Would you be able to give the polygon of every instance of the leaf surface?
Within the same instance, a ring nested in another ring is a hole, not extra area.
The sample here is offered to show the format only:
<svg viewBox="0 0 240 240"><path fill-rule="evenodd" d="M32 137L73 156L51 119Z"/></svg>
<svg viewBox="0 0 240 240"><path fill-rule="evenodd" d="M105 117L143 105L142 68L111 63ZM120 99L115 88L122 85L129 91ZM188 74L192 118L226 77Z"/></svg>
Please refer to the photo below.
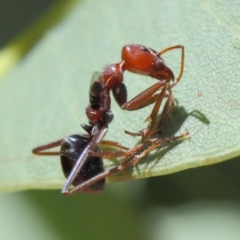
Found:
<svg viewBox="0 0 240 240"><path fill-rule="evenodd" d="M130 43L139 43L160 51L167 47L180 44L185 46L185 70L180 83L174 88L173 93L178 103L178 112L174 118L179 124L176 134L184 133L188 129L191 138L182 142L168 151L163 149L145 159L136 166L108 179L110 182L166 174L194 167L216 163L240 155L240 93L240 74L239 13L240 5L236 0L229 3L215 0L207 1L185 1L183 5L180 1L155 0L147 1L118 1L114 0L98 1L89 0L82 2L57 25L47 32L31 50L0 82L0 146L0 157L1 191L12 191L33 188L60 188L64 181L58 157L39 157L32 154L31 149L39 145L60 139L71 134L82 132L79 124L88 122L84 112L88 102L88 93L91 76L94 71L101 71L106 65L121 61L121 46ZM124 134L123 130L137 131L147 126L144 121L150 112L151 108L133 112L122 111L113 101L112 107L115 117L109 128L106 139L118 141L127 146L134 146L138 140ZM124 77L130 98L153 84L156 80L128 73ZM164 55L165 63L178 75L180 62L180 51L172 51ZM106 161L106 168L112 163Z"/></svg>

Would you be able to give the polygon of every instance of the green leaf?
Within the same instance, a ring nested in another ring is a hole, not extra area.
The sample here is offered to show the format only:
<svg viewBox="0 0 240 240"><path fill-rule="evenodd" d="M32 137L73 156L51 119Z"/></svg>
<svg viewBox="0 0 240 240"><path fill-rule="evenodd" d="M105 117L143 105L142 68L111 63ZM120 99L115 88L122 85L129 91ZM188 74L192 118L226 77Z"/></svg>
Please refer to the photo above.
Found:
<svg viewBox="0 0 240 240"><path fill-rule="evenodd" d="M88 92L91 76L94 71L101 71L106 65L120 61L121 46L130 43L139 43L160 51L167 47L180 44L185 46L185 70L180 82L172 91L179 104L173 119L177 119L179 129L172 130L178 135L189 130L190 138L173 147L168 151L162 149L142 161L136 166L116 176L111 176L108 181L116 181L161 175L199 166L211 164L226 160L239 155L240 151L240 119L239 72L240 60L239 27L239 4L236 0L230 3L217 1L187 1L183 4L177 1L110 1L98 2L89 0L80 3L64 20L47 32L22 60L0 83L0 108L1 124L0 155L1 191L12 191L33 188L60 188L64 181L58 157L42 157L31 155L31 149L39 145L60 139L71 134L81 132L80 124L88 122L84 112L88 102ZM116 119L110 125L106 139L118 141L127 146L134 146L139 139L124 134L123 130L137 131L147 126L144 121L151 111L151 107L133 112L121 111L113 100L112 108ZM128 73L124 80L128 89L130 98L153 84L156 80ZM180 61L180 52L172 51L163 56L167 65L178 75ZM106 161L106 167L113 163ZM176 124L170 124L171 128Z"/></svg>

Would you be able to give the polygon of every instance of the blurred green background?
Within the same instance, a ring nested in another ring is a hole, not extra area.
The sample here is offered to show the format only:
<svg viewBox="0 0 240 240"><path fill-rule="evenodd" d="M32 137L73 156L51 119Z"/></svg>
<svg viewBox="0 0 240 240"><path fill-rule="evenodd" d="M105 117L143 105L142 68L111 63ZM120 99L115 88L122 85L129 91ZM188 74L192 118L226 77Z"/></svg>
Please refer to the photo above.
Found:
<svg viewBox="0 0 240 240"><path fill-rule="evenodd" d="M101 194L90 196L80 193L70 197L61 196L60 190L50 191L29 191L0 195L0 201L1 212L0 217L0 239L116 239L160 239L164 240L193 239L240 239L240 233L239 225L240 219L240 180L239 175L240 165L239 158L219 164L185 171L165 176L129 182L110 184L106 186L106 190ZM10 0L8 1L0 1L0 47L2 48L17 36L57 1L41 0Z"/></svg>

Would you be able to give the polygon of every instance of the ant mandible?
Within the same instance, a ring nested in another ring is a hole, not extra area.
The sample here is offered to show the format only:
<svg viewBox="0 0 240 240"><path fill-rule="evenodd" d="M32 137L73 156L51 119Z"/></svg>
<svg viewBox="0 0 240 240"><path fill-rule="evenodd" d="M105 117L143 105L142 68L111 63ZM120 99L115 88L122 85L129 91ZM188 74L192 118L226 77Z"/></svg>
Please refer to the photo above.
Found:
<svg viewBox="0 0 240 240"><path fill-rule="evenodd" d="M96 178L103 172L102 161L99 155L107 157L105 152L100 153L98 147L98 143L107 144L125 150L126 148L115 142L107 141L102 141L107 131L108 125L113 119L113 115L110 109L111 103L109 94L112 89L115 100L122 109L131 110L136 110L144 107L152 103L156 102L152 112L149 118L151 118L151 123L145 132L145 136L149 135L155 123L158 111L164 97L168 96L168 102L170 101L174 104L171 93L171 89L180 79L183 73L184 59L184 47L179 45L168 48L158 53L151 49L140 45L135 45L131 44L123 47L122 54L122 62L108 66L99 77L97 73L93 79L89 95L90 103L86 110L86 114L89 119L90 126L82 125L83 128L88 132L88 136L81 135L73 136L48 144L33 149L33 154L44 155L59 155L59 152L41 152L43 151L61 145L61 151L60 151L62 167L64 173L67 179L62 189L62 193L67 194L77 191L84 182L91 182L92 176ZM131 100L127 102L127 91L123 81L123 73L125 70L144 75L148 75L161 81L141 93ZM161 55L166 52L178 48L182 48L182 53L181 70L176 82L170 85L169 82L174 80L174 76L171 70L165 66ZM87 193L97 192L102 190L104 183L103 177L98 181L92 182L87 188L86 186L81 189ZM127 153L121 152L107 154L107 156L112 157L124 155L127 160ZM159 88L163 88L160 94L155 94ZM70 191L68 189L71 184L76 187ZM156 140L154 146L160 145L160 141ZM89 163L92 162L91 167L91 171L89 171ZM74 156L70 155L69 152L74 152ZM144 157L147 153L140 155ZM137 147L141 149L143 145ZM93 152L97 152L95 157ZM135 159L130 162L136 162ZM94 166L100 166L95 169Z"/></svg>

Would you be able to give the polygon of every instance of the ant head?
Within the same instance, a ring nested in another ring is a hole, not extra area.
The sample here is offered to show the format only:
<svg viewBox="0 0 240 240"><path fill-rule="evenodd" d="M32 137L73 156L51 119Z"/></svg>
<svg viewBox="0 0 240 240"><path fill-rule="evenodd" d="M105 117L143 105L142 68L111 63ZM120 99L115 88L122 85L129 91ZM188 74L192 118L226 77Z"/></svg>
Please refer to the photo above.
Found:
<svg viewBox="0 0 240 240"><path fill-rule="evenodd" d="M125 67L128 71L139 74L143 75L147 75L160 80L165 80L169 81L174 79L174 76L172 72L169 68L165 66L164 62L160 55L155 51L153 49L146 47L142 45L133 44L129 44L129 45L124 46L122 50L122 59L125 63Z"/></svg>
<svg viewBox="0 0 240 240"><path fill-rule="evenodd" d="M166 80L167 82L174 81L174 75L171 69L166 66L167 65L162 64L156 68L158 69L158 70L151 73L150 76L153 78L157 79L161 81L162 80Z"/></svg>

